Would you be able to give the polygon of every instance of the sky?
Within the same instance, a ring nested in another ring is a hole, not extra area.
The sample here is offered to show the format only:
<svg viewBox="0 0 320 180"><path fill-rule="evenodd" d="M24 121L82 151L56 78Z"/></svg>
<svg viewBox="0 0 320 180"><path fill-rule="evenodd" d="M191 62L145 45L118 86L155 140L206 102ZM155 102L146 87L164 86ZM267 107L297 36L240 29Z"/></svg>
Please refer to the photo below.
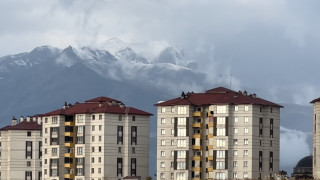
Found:
<svg viewBox="0 0 320 180"><path fill-rule="evenodd" d="M320 53L318 49L320 45L320 23L316 20L320 13L318 9L320 2L315 0L302 1L294 0L236 0L226 1L204 0L193 1L189 0L133 0L129 1L119 0L91 0L86 1L72 0L45 0L2 0L0 4L0 19L1 23L0 34L0 56L28 51L40 45L49 45L61 48L71 45L77 47L85 46L100 47L108 39L116 37L129 43L171 44L184 50L185 54L198 63L198 71L208 72L209 78L222 77L231 78L235 88L256 87L257 90L276 102L302 104L307 105L313 99L320 96L318 79L316 73L320 64Z"/></svg>
<svg viewBox="0 0 320 180"><path fill-rule="evenodd" d="M0 5L0 56L30 51L38 46L48 45L60 48L64 48L70 45L77 47L85 46L102 47L107 40L116 37L128 43L135 44L143 43L154 47L144 49L152 53L152 48L159 48L168 44L181 48L187 56L198 64L197 71L203 72L208 75L208 81L216 81L221 78L226 84L231 78L232 86L236 90L249 88L256 91L258 96L280 103L288 103L304 105L309 105L310 101L320 96L318 75L320 64L320 33L319 12L320 1L314 0L303 1L297 0L231 0L227 1L215 0L126 0L89 0L85 1L75 0L1 0ZM282 128L282 142L290 144L306 143L307 136L311 135L299 131ZM297 147L304 152L310 153L310 148L306 145Z"/></svg>

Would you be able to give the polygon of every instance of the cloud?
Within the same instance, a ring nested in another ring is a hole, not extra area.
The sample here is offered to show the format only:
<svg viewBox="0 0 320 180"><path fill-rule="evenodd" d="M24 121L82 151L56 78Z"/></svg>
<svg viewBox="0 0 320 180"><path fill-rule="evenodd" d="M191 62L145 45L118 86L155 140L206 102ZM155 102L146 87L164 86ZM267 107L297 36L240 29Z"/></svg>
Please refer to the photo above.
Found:
<svg viewBox="0 0 320 180"><path fill-rule="evenodd" d="M297 164L300 159L311 154L312 154L312 144L311 144L307 142L311 142L308 139L312 138L312 133L302 132L303 131L289 129L282 126L280 128L280 168L291 168L289 169L284 169L286 170L290 172L291 172L293 167Z"/></svg>

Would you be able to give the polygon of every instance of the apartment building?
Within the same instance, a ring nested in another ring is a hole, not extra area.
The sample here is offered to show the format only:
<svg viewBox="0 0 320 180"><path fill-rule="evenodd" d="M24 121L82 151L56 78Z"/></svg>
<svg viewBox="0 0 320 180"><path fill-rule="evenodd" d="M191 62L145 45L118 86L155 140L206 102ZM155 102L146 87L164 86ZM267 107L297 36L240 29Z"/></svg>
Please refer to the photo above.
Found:
<svg viewBox="0 0 320 180"><path fill-rule="evenodd" d="M60 179L71 180L94 180L145 179L149 173L149 119L152 114L141 110L130 107L126 107L121 101L105 97L98 97L81 103L69 104L65 103L63 108L41 115L43 123L43 162L42 171L44 180L56 180Z"/></svg>
<svg viewBox="0 0 320 180"><path fill-rule="evenodd" d="M41 180L42 178L41 166L42 160L42 152L41 148L42 144L42 137L41 132L42 128L40 120L39 123L36 118L26 117L28 118L21 117L20 122L14 117L11 124L0 129L0 179L6 180L10 179Z"/></svg>
<svg viewBox="0 0 320 180"><path fill-rule="evenodd" d="M182 93L180 97L169 100L156 104L157 108L157 179L169 179L183 180L188 179L197 180L214 179L262 179L279 172L279 146L280 134L279 130L280 122L280 109L282 106L257 97L256 94L247 94L247 92L236 92L223 87L219 87L202 93Z"/></svg>
<svg viewBox="0 0 320 180"><path fill-rule="evenodd" d="M320 98L317 98L310 102L311 103L313 104L313 178L316 179L320 179L320 129L319 131L320 123L319 124L320 116Z"/></svg>

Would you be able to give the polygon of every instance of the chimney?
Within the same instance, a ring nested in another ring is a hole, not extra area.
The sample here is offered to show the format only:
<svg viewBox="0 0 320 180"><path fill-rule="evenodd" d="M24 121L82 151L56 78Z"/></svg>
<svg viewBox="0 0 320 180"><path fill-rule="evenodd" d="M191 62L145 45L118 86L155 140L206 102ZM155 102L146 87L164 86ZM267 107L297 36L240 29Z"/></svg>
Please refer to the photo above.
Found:
<svg viewBox="0 0 320 180"><path fill-rule="evenodd" d="M27 116L27 122L30 122L31 119L30 116Z"/></svg>
<svg viewBox="0 0 320 180"><path fill-rule="evenodd" d="M40 126L42 123L42 118L41 117L37 117L37 122Z"/></svg>
<svg viewBox="0 0 320 180"><path fill-rule="evenodd" d="M66 109L67 107L67 103L66 100L63 106L63 109Z"/></svg>
<svg viewBox="0 0 320 180"><path fill-rule="evenodd" d="M24 117L22 115L20 118L20 123L24 121Z"/></svg>
<svg viewBox="0 0 320 180"><path fill-rule="evenodd" d="M256 98L256 94L255 93L251 96L254 98Z"/></svg>
<svg viewBox="0 0 320 180"><path fill-rule="evenodd" d="M18 124L17 119L13 116L12 120L11 125L14 126Z"/></svg>
<svg viewBox="0 0 320 180"><path fill-rule="evenodd" d="M247 91L245 91L247 90L243 91L243 95L246 96L247 96Z"/></svg>

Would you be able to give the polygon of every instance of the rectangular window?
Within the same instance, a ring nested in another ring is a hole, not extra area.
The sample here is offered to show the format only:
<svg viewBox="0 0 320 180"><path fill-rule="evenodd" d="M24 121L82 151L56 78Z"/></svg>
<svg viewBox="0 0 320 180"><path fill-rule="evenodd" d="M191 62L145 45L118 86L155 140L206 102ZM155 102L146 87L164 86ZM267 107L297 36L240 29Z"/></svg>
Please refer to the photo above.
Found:
<svg viewBox="0 0 320 180"><path fill-rule="evenodd" d="M136 153L135 148L136 147L132 147L132 153L135 154Z"/></svg>
<svg viewBox="0 0 320 180"><path fill-rule="evenodd" d="M259 137L262 137L263 135L263 119L261 118L259 118Z"/></svg>
<svg viewBox="0 0 320 180"><path fill-rule="evenodd" d="M226 108L227 110L226 106L217 106L217 114L226 113Z"/></svg>
<svg viewBox="0 0 320 180"><path fill-rule="evenodd" d="M225 150L217 150L216 152L217 154L216 153L216 158L225 158Z"/></svg>
<svg viewBox="0 0 320 180"><path fill-rule="evenodd" d="M225 117L217 117L217 125L225 125L226 119Z"/></svg>
<svg viewBox="0 0 320 180"><path fill-rule="evenodd" d="M180 137L185 137L186 135L186 128L178 128L177 131L177 136Z"/></svg>
<svg viewBox="0 0 320 180"><path fill-rule="evenodd" d="M238 111L238 106L236 105L237 106L233 106L235 107L235 111Z"/></svg>
<svg viewBox="0 0 320 180"><path fill-rule="evenodd" d="M82 155L83 154L83 150L82 152L83 148L81 147L77 147L77 155Z"/></svg>
<svg viewBox="0 0 320 180"><path fill-rule="evenodd" d="M178 118L178 124L176 125L181 126L185 126L186 124L186 118Z"/></svg>
<svg viewBox="0 0 320 180"><path fill-rule="evenodd" d="M137 145L137 126L131 126L131 145Z"/></svg>
<svg viewBox="0 0 320 180"><path fill-rule="evenodd" d="M238 123L238 117L234 117L234 122L237 123Z"/></svg>
<svg viewBox="0 0 320 180"><path fill-rule="evenodd" d="M57 148L52 148L52 155L55 156L57 155Z"/></svg>
<svg viewBox="0 0 320 180"><path fill-rule="evenodd" d="M52 124L57 124L58 122L58 117L52 117Z"/></svg>
<svg viewBox="0 0 320 180"><path fill-rule="evenodd" d="M181 161L177 162L177 169L180 170L185 170L186 168L186 163L184 161Z"/></svg>
<svg viewBox="0 0 320 180"><path fill-rule="evenodd" d="M134 116L132 116L132 121L135 121L136 119L136 117Z"/></svg>
<svg viewBox="0 0 320 180"><path fill-rule="evenodd" d="M234 134L238 134L238 128L234 128L234 130L233 128Z"/></svg>
<svg viewBox="0 0 320 180"><path fill-rule="evenodd" d="M165 124L165 118L161 118L161 124Z"/></svg>
<svg viewBox="0 0 320 180"><path fill-rule="evenodd" d="M165 140L161 140L161 145L164 146L165 146Z"/></svg>
<svg viewBox="0 0 320 180"><path fill-rule="evenodd" d="M166 108L165 107L161 107L161 113L165 113L166 112Z"/></svg>
<svg viewBox="0 0 320 180"><path fill-rule="evenodd" d="M225 136L226 134L226 129L224 128L217 128L217 136Z"/></svg>
<svg viewBox="0 0 320 180"><path fill-rule="evenodd" d="M27 167L30 167L31 165L31 161L27 161Z"/></svg>
<svg viewBox="0 0 320 180"><path fill-rule="evenodd" d="M174 124L174 118L171 118L171 124Z"/></svg>
<svg viewBox="0 0 320 180"><path fill-rule="evenodd" d="M233 178L236 179L238 178L237 173L233 173Z"/></svg>
<svg viewBox="0 0 320 180"><path fill-rule="evenodd" d="M117 126L117 144L123 144L123 126Z"/></svg>
<svg viewBox="0 0 320 180"><path fill-rule="evenodd" d="M82 123L84 120L84 116L82 115L77 115L77 121L78 123Z"/></svg>
<svg viewBox="0 0 320 180"><path fill-rule="evenodd" d="M233 167L237 167L237 161L233 161Z"/></svg>
<svg viewBox="0 0 320 180"><path fill-rule="evenodd" d="M161 151L161 156L164 157L165 157L165 151Z"/></svg>
<svg viewBox="0 0 320 180"><path fill-rule="evenodd" d="M249 106L247 105L245 105L244 108L245 111L249 111Z"/></svg>
<svg viewBox="0 0 320 180"><path fill-rule="evenodd" d="M99 131L102 131L102 125L99 125Z"/></svg>
<svg viewBox="0 0 320 180"><path fill-rule="evenodd" d="M123 167L123 162L122 158L117 158L117 176L121 177L123 175L123 171L122 173L123 169L122 171Z"/></svg>
<svg viewBox="0 0 320 180"><path fill-rule="evenodd" d="M31 131L27 131L27 136L31 136Z"/></svg>
<svg viewBox="0 0 320 180"><path fill-rule="evenodd" d="M95 115L92 115L92 120L95 120Z"/></svg>
<svg viewBox="0 0 320 180"><path fill-rule="evenodd" d="M102 139L102 136L99 136L99 140L101 143Z"/></svg>
<svg viewBox="0 0 320 180"><path fill-rule="evenodd" d="M99 120L102 120L102 115L99 115Z"/></svg>
<svg viewBox="0 0 320 180"><path fill-rule="evenodd" d="M122 115L119 115L119 119L117 120L122 121Z"/></svg>
<svg viewBox="0 0 320 180"><path fill-rule="evenodd" d="M248 155L248 150L244 150L244 156L248 156L249 154Z"/></svg>
<svg viewBox="0 0 320 180"><path fill-rule="evenodd" d="M233 150L233 156L238 156L238 151L237 150Z"/></svg>
<svg viewBox="0 0 320 180"><path fill-rule="evenodd" d="M217 139L217 147L225 147L225 139Z"/></svg>
<svg viewBox="0 0 320 180"><path fill-rule="evenodd" d="M77 129L77 133L79 133L79 134L83 133L84 126L78 126Z"/></svg>
<svg viewBox="0 0 320 180"><path fill-rule="evenodd" d="M186 140L180 140L182 139L178 140L177 141L177 147L186 147Z"/></svg>
<svg viewBox="0 0 320 180"><path fill-rule="evenodd" d="M186 157L186 151L177 151L177 158L181 158L185 159Z"/></svg>
<svg viewBox="0 0 320 180"><path fill-rule="evenodd" d="M175 108L173 107L171 107L171 112L174 113L175 112Z"/></svg>
<svg viewBox="0 0 320 180"><path fill-rule="evenodd" d="M225 169L225 161L217 161L216 164L216 169Z"/></svg>
<svg viewBox="0 0 320 180"><path fill-rule="evenodd" d="M247 123L249 122L249 118L248 117L244 117L244 122Z"/></svg>
<svg viewBox="0 0 320 180"><path fill-rule="evenodd" d="M238 139L234 139L233 142L234 145L237 145L238 143Z"/></svg>
<svg viewBox="0 0 320 180"><path fill-rule="evenodd" d="M271 117L270 122L270 138L273 138L273 119Z"/></svg>
<svg viewBox="0 0 320 180"><path fill-rule="evenodd" d="M187 108L184 106L179 106L177 107L178 109L178 114L187 114L186 111Z"/></svg>
<svg viewBox="0 0 320 180"><path fill-rule="evenodd" d="M96 126L92 125L92 131L95 131L95 127Z"/></svg>
<svg viewBox="0 0 320 180"><path fill-rule="evenodd" d="M244 133L247 134L249 133L249 129L248 128L244 128Z"/></svg>
<svg viewBox="0 0 320 180"><path fill-rule="evenodd" d="M165 135L165 129L161 129L161 135Z"/></svg>
<svg viewBox="0 0 320 180"><path fill-rule="evenodd" d="M92 142L96 141L95 140L95 136L92 136Z"/></svg>
<svg viewBox="0 0 320 180"><path fill-rule="evenodd" d="M248 167L248 161L244 161L244 167Z"/></svg>

